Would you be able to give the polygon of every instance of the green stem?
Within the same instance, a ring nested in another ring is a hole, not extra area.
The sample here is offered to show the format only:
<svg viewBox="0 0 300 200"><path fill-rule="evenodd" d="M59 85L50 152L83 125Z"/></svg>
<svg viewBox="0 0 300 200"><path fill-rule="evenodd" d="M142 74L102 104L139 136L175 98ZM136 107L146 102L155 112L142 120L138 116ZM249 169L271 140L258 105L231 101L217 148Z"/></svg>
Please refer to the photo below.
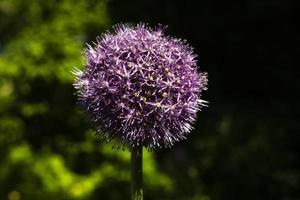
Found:
<svg viewBox="0 0 300 200"><path fill-rule="evenodd" d="M131 187L131 200L143 200L142 175L142 146L136 146L132 148L131 155L131 182L132 180Z"/></svg>

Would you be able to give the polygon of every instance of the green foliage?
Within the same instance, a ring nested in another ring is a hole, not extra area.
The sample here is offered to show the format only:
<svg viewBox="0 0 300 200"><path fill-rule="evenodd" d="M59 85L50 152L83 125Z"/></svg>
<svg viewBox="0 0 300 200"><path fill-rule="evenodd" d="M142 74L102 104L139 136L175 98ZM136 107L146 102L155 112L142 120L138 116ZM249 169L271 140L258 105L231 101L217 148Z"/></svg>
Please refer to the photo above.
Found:
<svg viewBox="0 0 300 200"><path fill-rule="evenodd" d="M68 0L52 1L5 0L0 2L0 109L0 149L1 153L0 164L0 193L10 200L27 199L93 199L100 196L105 199L123 199L124 195L129 198L130 184L130 152L112 149L110 144L104 144L96 140L76 102L73 92L72 83L74 78L71 72L74 67L83 67L82 51L85 42L94 40L96 36L111 26L107 10L107 1L88 1L84 0L76 1ZM168 176L160 172L156 165L153 153L145 152L144 162L145 186L155 191L157 189L172 193L172 181Z"/></svg>

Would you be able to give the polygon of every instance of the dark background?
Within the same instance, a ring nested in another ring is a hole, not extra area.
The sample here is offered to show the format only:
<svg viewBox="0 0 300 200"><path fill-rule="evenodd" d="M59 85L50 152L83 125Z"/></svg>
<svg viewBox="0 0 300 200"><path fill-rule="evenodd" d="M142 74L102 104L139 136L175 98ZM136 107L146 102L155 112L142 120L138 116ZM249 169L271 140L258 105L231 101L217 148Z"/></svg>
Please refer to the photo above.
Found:
<svg viewBox="0 0 300 200"><path fill-rule="evenodd" d="M173 148L148 153L144 161L145 187L145 199L238 200L268 199L293 200L300 199L300 153L299 97L300 93L298 79L299 70L296 66L299 43L299 34L296 30L296 2L291 0L280 1L254 0L230 1L209 0L189 1L160 0L124 1L117 0L103 1L37 1L5 0L0 2L0 95L0 194L7 199L129 199L129 152L111 150L109 145L96 141L87 121L77 105L72 86L73 76L68 72L75 66L81 67L83 63L81 52L85 42L95 41L95 37L107 29L111 30L111 25L122 22L131 23L147 22L154 27L158 23L169 26L165 33L187 40L199 56L198 61L201 70L208 72L209 80L208 90L202 98L210 102L209 107L200 112L193 133L189 135L188 140L176 144Z"/></svg>

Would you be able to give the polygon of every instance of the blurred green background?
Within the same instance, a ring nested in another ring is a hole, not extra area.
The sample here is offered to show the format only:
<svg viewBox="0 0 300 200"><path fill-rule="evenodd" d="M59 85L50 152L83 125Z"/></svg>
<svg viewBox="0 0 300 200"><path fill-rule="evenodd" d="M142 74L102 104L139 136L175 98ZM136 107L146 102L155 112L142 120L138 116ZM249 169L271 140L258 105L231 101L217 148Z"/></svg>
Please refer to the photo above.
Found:
<svg viewBox="0 0 300 200"><path fill-rule="evenodd" d="M199 56L200 69L209 73L209 91L202 97L210 102L210 107L199 114L195 129L186 141L176 144L175 148L144 153L144 171L145 199L168 200L254 200L293 200L300 199L299 122L299 88L297 72L294 63L298 56L294 50L300 40L296 30L295 6L293 0L279 1L255 0L229 1L213 0L185 1L163 0L120 1L116 0L0 0L0 199L19 200L68 200L129 199L130 181L130 153L126 151L112 149L110 144L105 144L97 141L89 124L76 102L72 85L74 77L71 73L74 66L81 68L84 62L81 52L87 42L94 41L96 37L117 22L137 23L143 21L153 25L160 23L169 25L168 34L187 39Z"/></svg>

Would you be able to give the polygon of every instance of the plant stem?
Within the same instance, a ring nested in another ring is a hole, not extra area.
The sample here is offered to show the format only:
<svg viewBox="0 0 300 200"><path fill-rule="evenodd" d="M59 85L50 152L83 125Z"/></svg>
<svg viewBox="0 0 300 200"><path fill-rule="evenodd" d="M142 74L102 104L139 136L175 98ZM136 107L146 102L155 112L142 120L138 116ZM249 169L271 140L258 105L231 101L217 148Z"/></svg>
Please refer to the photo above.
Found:
<svg viewBox="0 0 300 200"><path fill-rule="evenodd" d="M131 155L131 200L143 200L143 194L142 181L143 183L142 176L142 146L136 146L132 148Z"/></svg>

